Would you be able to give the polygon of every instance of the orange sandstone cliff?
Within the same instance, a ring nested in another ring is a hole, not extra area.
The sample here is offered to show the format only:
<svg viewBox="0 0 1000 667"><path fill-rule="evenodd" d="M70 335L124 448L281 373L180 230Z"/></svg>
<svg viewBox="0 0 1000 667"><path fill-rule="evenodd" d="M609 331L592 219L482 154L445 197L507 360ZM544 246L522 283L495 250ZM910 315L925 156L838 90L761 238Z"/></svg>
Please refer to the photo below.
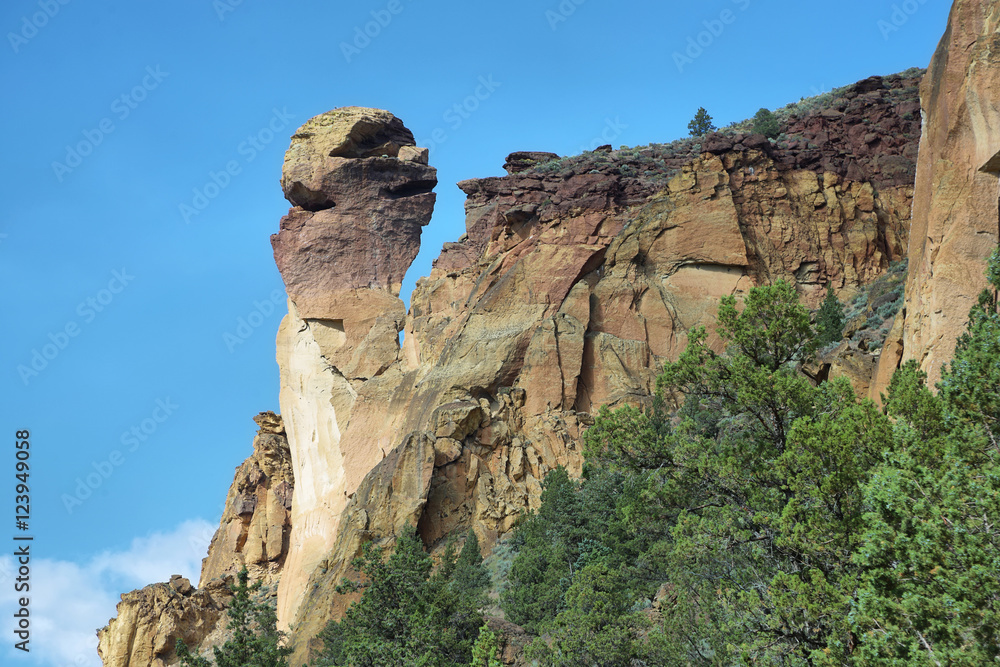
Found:
<svg viewBox="0 0 1000 667"><path fill-rule="evenodd" d="M940 376L941 366L949 360L980 290L985 287L984 262L998 242L998 207L1000 163L1000 4L989 0L955 0L947 27L920 88L924 128L920 143L909 257L909 276L906 288L905 318L898 336L891 337L885 352L893 358L915 359L928 374L932 385ZM880 366L878 383L885 386L891 374L893 363Z"/></svg>
<svg viewBox="0 0 1000 667"><path fill-rule="evenodd" d="M781 277L794 282L808 304L817 306L829 283L846 299L906 256L920 125L916 72L867 80L781 111L783 134L775 141L734 128L705 138L639 148L603 149L572 158L525 152L509 156L505 176L460 182L466 197L466 234L444 247L430 275L419 280L407 312L398 292L433 208L436 173L401 121L385 111L350 107L316 116L296 131L286 155L281 185L292 207L271 242L287 290L289 311L277 333L281 416L262 416L254 453L238 471L197 589L176 581L124 595L116 618L100 632L101 654L109 667L170 666L177 636L205 651L224 637L225 582L242 564L276 591L280 625L290 631L296 667L309 656L314 635L349 602L333 591L366 540L390 545L398 532L415 526L430 549L453 531L474 529L486 549L511 528L520 513L537 506L545 473L559 465L580 472L580 436L599 407L646 401L662 362L677 358L692 326L711 325L720 298ZM869 386L863 371L851 380ZM875 352L863 368L878 365Z"/></svg>

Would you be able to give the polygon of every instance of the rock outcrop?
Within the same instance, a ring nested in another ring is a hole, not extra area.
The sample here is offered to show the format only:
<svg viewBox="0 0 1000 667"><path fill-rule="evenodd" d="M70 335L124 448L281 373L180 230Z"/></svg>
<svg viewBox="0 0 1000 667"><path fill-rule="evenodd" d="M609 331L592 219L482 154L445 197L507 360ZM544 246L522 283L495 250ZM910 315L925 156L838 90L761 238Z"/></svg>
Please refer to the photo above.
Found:
<svg viewBox="0 0 1000 667"><path fill-rule="evenodd" d="M268 411L254 417L259 429L253 443L254 451L237 470L228 494L220 526L212 539L202 566L201 579L197 590L188 580L176 575L167 583L159 583L124 594L117 608L117 616L98 632L99 654L107 667L166 667L178 663L175 651L176 639L182 639L192 648L205 653L226 640L226 607L232 598L229 588L236 572L246 565L252 580L261 582L265 594L275 595L277 579L287 554L293 487L291 457L281 417ZM204 542L190 544L192 549L204 549Z"/></svg>
<svg viewBox="0 0 1000 667"><path fill-rule="evenodd" d="M834 102L846 111L808 110L787 117L811 137L798 148L750 134L719 135L715 148L680 159L669 146L599 151L564 160L545 153L513 153L505 165L509 176L466 181L466 233L459 242L446 244L430 276L420 279L404 316L394 278L417 247L397 247L389 258L376 237L397 224L416 233L432 202L424 186L434 179L418 150L402 144L395 158L345 152L325 155L361 117L395 123L384 111L337 110L308 123L294 138L285 164L285 194L294 205L274 241L276 259L288 286L290 311L277 337L282 376L281 400L296 476L290 551L279 588L279 619L293 629L294 665L308 657L312 637L351 601L333 592L366 540L390 546L400 530L412 525L431 548L452 531L473 528L486 549L511 528L520 512L537 506L545 473L559 465L580 472L580 435L599 406L646 401L662 363L679 355L691 326L711 325L720 298L778 278L794 281L809 304L818 305L828 282L847 297L905 255L918 121L911 118L917 78L895 76L840 90ZM862 160L845 156L853 125L866 111L879 122L866 126L867 146L877 147ZM303 140L325 147L321 150L295 148ZM406 332L401 350L396 335Z"/></svg>
<svg viewBox="0 0 1000 667"><path fill-rule="evenodd" d="M404 274L418 252L421 227L429 223L435 198L436 170L427 165L427 150L415 147L412 135L392 113L350 106L317 116L298 129L285 156L281 187L293 207L281 222L280 232L272 237L275 258L288 292L289 315L282 321L277 340L277 358L281 375L280 402L298 484L293 504L289 559L279 588L278 614L284 628L303 597L308 576L330 549L345 505L367 473L399 443L397 424L387 416L384 404L401 381L399 336L407 312L398 294Z"/></svg>
<svg viewBox="0 0 1000 667"><path fill-rule="evenodd" d="M167 583L159 583L124 594L117 608L117 617L98 632L99 639L98 652L105 665L117 667L165 667L179 663L174 650L178 638L192 646L207 646L212 643L219 643L225 616L225 609L232 596L224 580L216 580L210 585L194 590L189 581L178 577Z"/></svg>
<svg viewBox="0 0 1000 667"><path fill-rule="evenodd" d="M1000 6L988 0L955 0L947 28L920 88L925 128L920 144L909 258L909 278L906 289L906 309L901 338L892 345L903 345L901 360L916 359L933 384L940 376L941 366L949 360L980 290L985 286L985 260L998 243L998 178L1000 161Z"/></svg>
<svg viewBox="0 0 1000 667"><path fill-rule="evenodd" d="M334 592L366 541L390 547L400 531L414 528L432 550L451 532L473 529L486 549L511 528L522 511L537 507L545 473L560 465L579 475L581 436L599 407L647 401L662 362L678 357L693 326L712 325L720 298L781 277L794 282L809 305L818 305L829 282L845 299L905 256L919 120L914 113L919 72L867 80L831 93L822 106L797 105L781 112L784 133L775 141L740 130L664 145L615 150L607 147L569 159L542 152L511 153L505 165L508 176L464 181L467 231L457 243L446 243L429 276L419 279L407 314L398 290L433 209L436 173L401 122L386 111L349 107L317 116L297 130L286 156L281 185L292 207L271 242L290 300L276 340L282 417L262 415L254 455L239 469L197 590L176 594L191 603L175 605L162 584L124 596L117 619L101 632L102 654L113 667L171 664L173 639L179 636L204 650L220 640L223 580L245 563L256 578L276 587L279 624L292 630L293 665L304 664L320 629L352 601Z"/></svg>
<svg viewBox="0 0 1000 667"><path fill-rule="evenodd" d="M203 562L199 588L214 580L231 577L247 566L251 581L259 581L264 586L276 586L287 553L291 528L291 512L294 483L290 451L281 417L266 411L253 418L260 429L254 441L254 452L238 469L227 497L219 528L212 539L207 556Z"/></svg>

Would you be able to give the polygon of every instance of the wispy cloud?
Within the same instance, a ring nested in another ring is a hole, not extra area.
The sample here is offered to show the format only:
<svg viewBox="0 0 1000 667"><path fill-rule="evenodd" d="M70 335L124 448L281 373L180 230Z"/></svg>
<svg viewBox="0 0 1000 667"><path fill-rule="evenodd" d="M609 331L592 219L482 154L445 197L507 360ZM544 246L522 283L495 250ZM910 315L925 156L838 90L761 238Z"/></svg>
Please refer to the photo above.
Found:
<svg viewBox="0 0 1000 667"><path fill-rule="evenodd" d="M41 667L102 667L97 652L96 630L117 614L115 609L122 593L156 582L167 581L172 574L182 574L196 584L207 545L203 537L215 528L200 518L183 523L170 533L157 533L134 539L127 550L102 552L81 563L41 558L31 561L31 650L29 654L12 648L13 641L5 641L1 662L7 665L37 665ZM5 555L0 558L0 606L4 619L2 633L5 638L13 637L12 610L19 595L13 588L14 565L12 556Z"/></svg>

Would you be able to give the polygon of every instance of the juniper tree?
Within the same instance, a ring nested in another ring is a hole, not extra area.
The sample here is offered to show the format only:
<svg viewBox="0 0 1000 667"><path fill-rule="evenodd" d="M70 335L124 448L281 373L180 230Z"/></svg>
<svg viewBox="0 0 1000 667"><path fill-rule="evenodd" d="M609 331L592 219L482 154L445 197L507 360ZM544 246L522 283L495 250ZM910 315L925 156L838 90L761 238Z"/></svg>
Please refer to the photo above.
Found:
<svg viewBox="0 0 1000 667"><path fill-rule="evenodd" d="M250 585L248 571L245 566L237 575L237 582L229 587L234 596L227 609L228 622L227 631L231 636L222 646L213 648L215 667L287 667L286 657L292 650L282 646L283 634L277 630L277 620L274 607L267 602L254 599L254 595L261 587L261 581ZM177 639L176 652L183 667L211 667L212 661L192 654L183 640Z"/></svg>
<svg viewBox="0 0 1000 667"><path fill-rule="evenodd" d="M780 124L778 120L772 112L766 108L762 108L757 111L753 119L752 128L753 133L761 134L768 138L776 138L780 133Z"/></svg>
<svg viewBox="0 0 1000 667"><path fill-rule="evenodd" d="M816 321L818 332L818 342L821 347L841 340L843 336L844 322L844 312L843 307L833 290L832 283L828 283L827 294L818 311Z"/></svg>
<svg viewBox="0 0 1000 667"><path fill-rule="evenodd" d="M717 129L713 122L712 118L704 107L700 107L696 113L693 119L689 122L688 127L691 136L700 137Z"/></svg>
<svg viewBox="0 0 1000 667"><path fill-rule="evenodd" d="M472 649L483 623L481 610L484 574L480 555L478 561L468 554L455 560L453 548L449 549L437 573L432 575L433 563L417 536L406 532L398 537L393 553L384 559L382 550L368 543L352 565L364 576L362 581L345 580L337 589L340 593L362 593L361 599L350 606L342 620L329 622L319 636L325 646L316 663L317 667L380 667L384 665L419 665L423 667L464 667L472 659ZM461 571L463 586L456 585L455 577Z"/></svg>
<svg viewBox="0 0 1000 667"><path fill-rule="evenodd" d="M855 557L866 573L852 617L862 640L857 665L904 664L975 665L994 663L1000 653L1000 580L1000 451L997 438L1000 415L1000 319L996 295L1000 287L1000 257L994 252L987 273L990 285L970 314L967 331L960 337L952 360L943 371L936 396L926 387L926 376L912 359L894 375L887 397L887 410L896 420L897 443L866 487L869 501L864 544Z"/></svg>

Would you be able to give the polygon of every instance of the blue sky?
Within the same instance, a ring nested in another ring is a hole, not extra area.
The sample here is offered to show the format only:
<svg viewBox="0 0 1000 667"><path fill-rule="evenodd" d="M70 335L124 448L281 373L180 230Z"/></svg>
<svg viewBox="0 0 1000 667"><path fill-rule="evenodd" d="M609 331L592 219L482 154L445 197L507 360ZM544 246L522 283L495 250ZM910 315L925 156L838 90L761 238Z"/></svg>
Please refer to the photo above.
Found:
<svg viewBox="0 0 1000 667"><path fill-rule="evenodd" d="M679 138L698 106L705 106L720 126L866 77L926 66L947 21L948 3L937 0L848 0L835 6L797 1L724 0L678 3L518 0L496 3L366 0L357 3L178 0L171 3L10 0L0 10L0 69L5 83L0 236L4 344L0 353L0 422L10 441L18 428L31 430L34 636L30 655L13 650L11 557L0 558L0 659L4 664L97 665L93 630L111 618L119 593L181 572L194 579L236 467L251 452L254 413L278 409L274 335L285 308L268 238L288 208L278 183L284 150L293 131L312 115L347 104L392 110L427 147L439 172L438 206L403 290L406 296L445 242L464 232L463 195L453 184L467 178L501 174L505 155L515 150L546 150L568 155L605 143L634 146ZM8 451L7 512L13 525L13 447Z"/></svg>

